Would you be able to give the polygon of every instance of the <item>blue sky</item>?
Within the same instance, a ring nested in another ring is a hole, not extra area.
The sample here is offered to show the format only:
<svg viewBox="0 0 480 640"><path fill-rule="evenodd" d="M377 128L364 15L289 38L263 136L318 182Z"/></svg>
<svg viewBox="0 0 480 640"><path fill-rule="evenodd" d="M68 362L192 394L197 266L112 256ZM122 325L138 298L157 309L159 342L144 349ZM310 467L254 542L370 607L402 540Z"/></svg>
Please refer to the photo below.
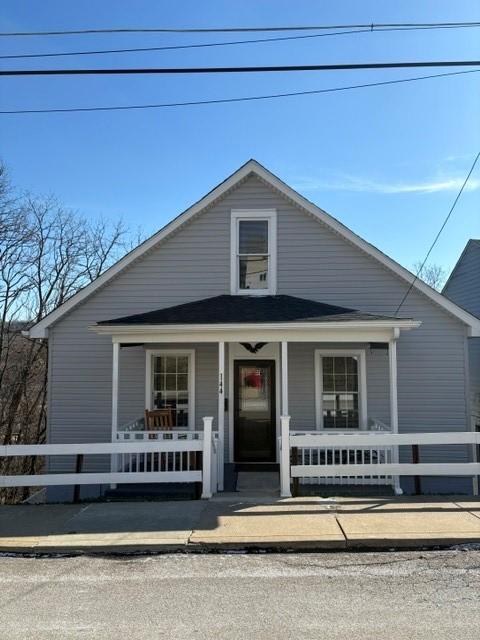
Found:
<svg viewBox="0 0 480 640"><path fill-rule="evenodd" d="M122 217L131 227L142 226L146 233L152 233L252 157L372 243L408 267L424 256L480 147L480 73L462 76L331 94L260 102L142 111L47 115L0 116L0 153L18 187L41 193L54 193L66 204L89 216ZM117 0L64 2L49 0L25 2L2 0L1 31L157 26L184 27L456 21L480 20L478 1L445 0L389 2L373 1L312 2L308 0L167 1ZM31 61L2 61L2 68L109 66L195 66L459 59L480 59L480 29L355 34L287 42L191 50L61 58ZM118 105L204 99L317 89L429 74L427 70L396 70L316 73L231 75L227 76L2 78L0 85L1 109ZM2 54L155 46L248 39L252 36L142 34L1 39ZM430 259L451 269L468 238L480 236L480 170L479 166Z"/></svg>

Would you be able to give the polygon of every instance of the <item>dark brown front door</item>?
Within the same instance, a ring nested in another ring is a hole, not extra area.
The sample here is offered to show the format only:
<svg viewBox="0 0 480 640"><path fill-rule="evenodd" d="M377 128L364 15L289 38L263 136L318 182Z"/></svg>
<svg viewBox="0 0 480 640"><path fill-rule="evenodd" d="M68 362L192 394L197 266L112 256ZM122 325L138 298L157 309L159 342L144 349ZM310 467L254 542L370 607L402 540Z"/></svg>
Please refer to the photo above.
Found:
<svg viewBox="0 0 480 640"><path fill-rule="evenodd" d="M276 462L275 432L275 361L245 360L237 361L235 363L234 388L234 456L235 462Z"/></svg>

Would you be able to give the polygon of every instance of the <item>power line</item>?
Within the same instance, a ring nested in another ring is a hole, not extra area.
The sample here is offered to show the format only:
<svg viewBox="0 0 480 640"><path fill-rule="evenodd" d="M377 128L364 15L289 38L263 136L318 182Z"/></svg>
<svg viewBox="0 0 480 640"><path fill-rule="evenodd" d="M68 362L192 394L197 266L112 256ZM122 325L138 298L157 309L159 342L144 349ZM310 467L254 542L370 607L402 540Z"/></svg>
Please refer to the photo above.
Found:
<svg viewBox="0 0 480 640"><path fill-rule="evenodd" d="M255 66L227 67L165 67L131 68L49 69L17 70L0 70L0 76L46 76L69 75L159 75L192 74L243 73L255 73L313 71L351 70L372 69L416 68L480 66L480 60L460 60L458 61L437 61L403 62L339 64L301 65Z"/></svg>
<svg viewBox="0 0 480 640"><path fill-rule="evenodd" d="M206 105L277 99L281 98L339 92L357 89L390 85L443 77L455 76L476 73L480 72L480 68L466 71L450 72L446 73L384 81L339 87L302 91L231 98L178 102L153 104L133 105L125 105L98 107L84 107L41 109L8 110L0 111L0 115L38 114L45 113L61 113L107 111L118 111L152 109Z"/></svg>
<svg viewBox="0 0 480 640"><path fill-rule="evenodd" d="M395 311L395 315L398 315L399 311L405 302L413 287L424 267L443 230L448 222L465 188L473 172L478 160L480 157L480 150L476 156L472 165L446 217L428 251L405 295Z"/></svg>
<svg viewBox="0 0 480 640"><path fill-rule="evenodd" d="M132 33L215 33L246 32L275 32L317 30L352 29L375 29L388 27L409 28L463 28L480 26L480 22L434 22L432 23L373 23L338 25L307 25L254 27L176 28L120 28L90 29L23 32L0 32L0 37L41 36L82 35Z"/></svg>
<svg viewBox="0 0 480 640"><path fill-rule="evenodd" d="M420 30L445 29L457 28L459 27L445 26L423 27L404 27L364 28L358 29L315 34L289 36L221 42L180 45L173 45L157 47L126 48L120 49L96 50L65 52L60 52L29 54L7 55L1 55L0 59L23 59L55 57L93 55L125 53L148 52L175 50L182 50L250 44L267 43L302 40L307 39L364 33L371 33ZM470 26L480 26L480 25L467 25Z"/></svg>
<svg viewBox="0 0 480 640"><path fill-rule="evenodd" d="M176 50L199 48L215 47L250 44L276 42L317 38L341 35L361 33L371 33L371 29L359 29L357 30L341 31L329 33L314 34L268 38L222 42L210 43L203 43L183 45L176 45L157 47L152 47L85 51L33 54L9 55L1 55L0 59L16 59L31 58L54 57L107 54L118 53L145 52Z"/></svg>

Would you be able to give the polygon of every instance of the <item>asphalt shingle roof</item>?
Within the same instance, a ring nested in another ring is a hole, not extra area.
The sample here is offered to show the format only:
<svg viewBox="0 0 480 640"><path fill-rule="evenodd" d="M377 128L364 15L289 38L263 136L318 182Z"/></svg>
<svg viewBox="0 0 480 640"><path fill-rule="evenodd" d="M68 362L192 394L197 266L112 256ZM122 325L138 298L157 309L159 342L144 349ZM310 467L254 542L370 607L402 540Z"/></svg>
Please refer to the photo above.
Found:
<svg viewBox="0 0 480 640"><path fill-rule="evenodd" d="M97 322L98 325L157 325L180 324L213 324L317 322L395 320L393 316L385 316L366 313L356 310L286 295L251 296L245 295L221 295L214 297L139 314Z"/></svg>

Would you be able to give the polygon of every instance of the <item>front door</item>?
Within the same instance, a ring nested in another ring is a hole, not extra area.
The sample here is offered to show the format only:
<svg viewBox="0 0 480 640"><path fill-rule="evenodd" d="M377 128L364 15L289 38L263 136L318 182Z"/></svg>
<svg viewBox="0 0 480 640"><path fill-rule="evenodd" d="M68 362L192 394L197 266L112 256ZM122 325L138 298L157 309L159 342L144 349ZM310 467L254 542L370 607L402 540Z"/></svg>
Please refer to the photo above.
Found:
<svg viewBox="0 0 480 640"><path fill-rule="evenodd" d="M276 458L275 435L275 361L265 360L236 360L234 370L234 462L275 462Z"/></svg>

